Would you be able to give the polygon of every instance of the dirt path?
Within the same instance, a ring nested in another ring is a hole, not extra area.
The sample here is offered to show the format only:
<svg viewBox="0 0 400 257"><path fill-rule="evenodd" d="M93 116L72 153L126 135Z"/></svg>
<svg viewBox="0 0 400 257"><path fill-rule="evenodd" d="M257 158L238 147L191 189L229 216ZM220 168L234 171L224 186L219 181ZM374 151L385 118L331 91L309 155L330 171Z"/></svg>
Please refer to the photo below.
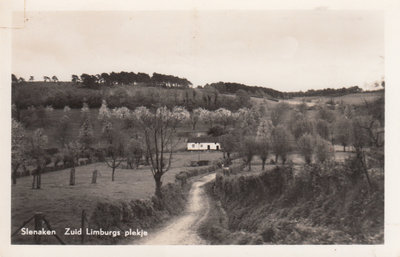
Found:
<svg viewBox="0 0 400 257"><path fill-rule="evenodd" d="M201 178L197 181L193 183L189 195L188 204L184 213L179 217L170 222L158 231L152 233L141 241L135 242L135 244L162 245L191 245L206 244L206 242L199 237L196 232L201 222L206 218L210 208L208 200L202 187L205 184L215 179L215 174L211 174Z"/></svg>

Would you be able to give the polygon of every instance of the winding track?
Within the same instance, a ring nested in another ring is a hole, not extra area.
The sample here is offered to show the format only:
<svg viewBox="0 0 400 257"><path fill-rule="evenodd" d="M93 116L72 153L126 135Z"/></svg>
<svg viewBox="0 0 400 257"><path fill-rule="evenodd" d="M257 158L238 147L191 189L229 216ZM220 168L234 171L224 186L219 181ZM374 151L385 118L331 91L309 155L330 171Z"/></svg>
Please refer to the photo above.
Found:
<svg viewBox="0 0 400 257"><path fill-rule="evenodd" d="M185 212L179 217L174 219L158 231L151 233L145 238L133 243L144 245L193 245L206 244L206 242L198 236L196 232L200 224L207 216L210 208L208 200L202 187L205 184L215 179L215 173L214 173L200 178L200 179L192 184L192 187L189 193L189 200Z"/></svg>

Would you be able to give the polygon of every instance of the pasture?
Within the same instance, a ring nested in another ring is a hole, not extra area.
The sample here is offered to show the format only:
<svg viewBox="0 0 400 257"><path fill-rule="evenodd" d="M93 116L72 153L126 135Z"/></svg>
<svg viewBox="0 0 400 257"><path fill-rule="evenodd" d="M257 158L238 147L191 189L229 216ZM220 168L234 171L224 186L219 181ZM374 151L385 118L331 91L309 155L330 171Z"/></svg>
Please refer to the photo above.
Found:
<svg viewBox="0 0 400 257"><path fill-rule="evenodd" d="M384 92L380 91L375 92L371 92L351 94L340 96L313 96L299 97L295 97L291 99L285 100L281 100L290 104L300 104L304 102L308 105L311 106L318 104L325 104L331 100L335 103L338 104L342 102L344 104L357 105L361 105L365 103L365 101L370 102L376 100L384 95Z"/></svg>
<svg viewBox="0 0 400 257"><path fill-rule="evenodd" d="M60 234L64 232L63 228L67 227L78 228L80 225L80 215L84 208L89 215L98 202L109 202L128 201L138 199L145 199L149 198L154 194L155 186L154 180L148 166L143 166L133 170L129 169L116 169L115 178L114 182L111 181L111 169L103 163L94 163L89 165L76 167L76 185L72 186L69 185L69 169L42 174L42 189L38 190L31 189L32 178L31 176L19 178L17 184L12 186L12 231L16 230L23 222L29 218L36 212L43 212L46 216L53 228ZM186 170L196 169L196 167L188 167L191 161L199 159L199 153L183 152L179 152L174 155L172 160L171 169L162 177L163 185L174 182L176 173ZM200 154L200 158L213 161L222 157L222 152L204 152ZM21 243L33 243L33 237L18 236L14 239ZM91 179L92 173L95 168L99 172L97 180L97 184L91 184Z"/></svg>

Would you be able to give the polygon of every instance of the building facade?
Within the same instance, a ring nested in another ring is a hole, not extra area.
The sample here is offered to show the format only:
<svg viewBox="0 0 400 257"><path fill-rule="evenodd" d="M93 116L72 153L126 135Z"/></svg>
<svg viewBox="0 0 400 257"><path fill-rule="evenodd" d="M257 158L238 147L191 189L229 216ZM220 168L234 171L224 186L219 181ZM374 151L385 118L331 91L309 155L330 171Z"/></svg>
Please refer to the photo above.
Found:
<svg viewBox="0 0 400 257"><path fill-rule="evenodd" d="M190 151L196 151L200 150L201 151L205 151L209 150L212 151L216 151L221 150L221 146L217 137L193 137L193 138L189 138L187 142L187 150Z"/></svg>

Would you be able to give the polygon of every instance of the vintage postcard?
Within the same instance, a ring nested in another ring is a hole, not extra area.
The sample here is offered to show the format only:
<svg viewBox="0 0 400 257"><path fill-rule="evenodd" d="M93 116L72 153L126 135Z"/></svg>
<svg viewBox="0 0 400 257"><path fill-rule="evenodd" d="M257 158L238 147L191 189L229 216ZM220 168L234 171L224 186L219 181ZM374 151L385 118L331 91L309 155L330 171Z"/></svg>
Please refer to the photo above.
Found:
<svg viewBox="0 0 400 257"><path fill-rule="evenodd" d="M26 250L34 252L41 246L79 246L88 253L88 247L109 246L108 250L145 251L139 245L152 245L152 254L163 255L159 246L187 246L186 255L198 247L209 254L244 249L250 249L260 255L285 253L300 255L299 249L315 249L308 254L349 255L353 248L358 253L382 256L396 256L396 250L388 247L395 241L395 219L388 202L393 201L392 191L388 192L391 164L389 152L387 131L393 131L388 103L393 66L387 62L388 41L388 11L377 8L332 9L324 7L304 9L271 9L265 7L257 9L224 8L95 10L25 10L11 12L12 28L8 28L10 65L6 72L10 96L7 102L10 145L8 151L7 200L8 231L3 233L9 242L4 256L13 256Z"/></svg>

